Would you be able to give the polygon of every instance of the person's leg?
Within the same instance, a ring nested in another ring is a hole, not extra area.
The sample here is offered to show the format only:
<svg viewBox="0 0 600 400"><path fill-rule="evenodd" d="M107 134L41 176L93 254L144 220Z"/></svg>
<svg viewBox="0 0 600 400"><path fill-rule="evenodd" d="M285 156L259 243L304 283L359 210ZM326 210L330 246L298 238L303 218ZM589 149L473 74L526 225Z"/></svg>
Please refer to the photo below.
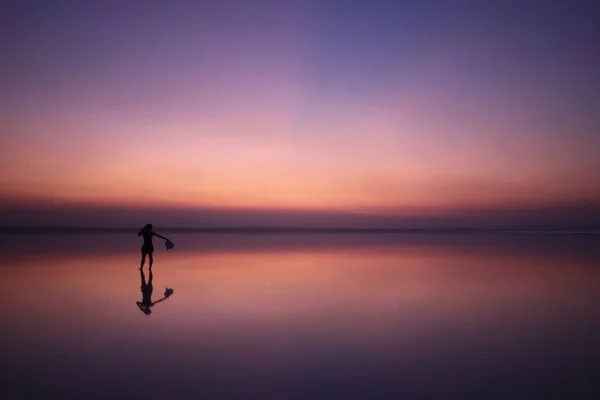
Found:
<svg viewBox="0 0 600 400"><path fill-rule="evenodd" d="M146 252L144 252L142 251L141 257L140 270L142 269L145 263L146 256Z"/></svg>
<svg viewBox="0 0 600 400"><path fill-rule="evenodd" d="M149 268L152 268L153 262L153 253L151 252L148 253L149 261Z"/></svg>
<svg viewBox="0 0 600 400"><path fill-rule="evenodd" d="M143 294L143 291L146 286L145 275L142 268L140 268L141 284L141 288Z"/></svg>

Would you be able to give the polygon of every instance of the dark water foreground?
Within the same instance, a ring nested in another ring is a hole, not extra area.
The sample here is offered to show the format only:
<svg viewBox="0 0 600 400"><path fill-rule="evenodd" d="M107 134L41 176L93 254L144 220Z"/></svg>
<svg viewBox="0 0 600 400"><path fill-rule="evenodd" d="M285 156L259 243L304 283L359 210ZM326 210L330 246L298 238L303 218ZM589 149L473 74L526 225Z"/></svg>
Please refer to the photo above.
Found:
<svg viewBox="0 0 600 400"><path fill-rule="evenodd" d="M187 398L332 399L469 398L492 399L600 399L600 270L600 235L533 234L445 235L212 235L172 234L177 249L168 252L157 242L151 289L147 270L140 276L138 237L123 234L83 235L4 235L0 235L0 292L4 298L0 331L0 380L3 398L111 399L116 398L169 399ZM144 293L154 303L147 314L135 303L144 301ZM164 299L165 287L174 288L174 293Z"/></svg>

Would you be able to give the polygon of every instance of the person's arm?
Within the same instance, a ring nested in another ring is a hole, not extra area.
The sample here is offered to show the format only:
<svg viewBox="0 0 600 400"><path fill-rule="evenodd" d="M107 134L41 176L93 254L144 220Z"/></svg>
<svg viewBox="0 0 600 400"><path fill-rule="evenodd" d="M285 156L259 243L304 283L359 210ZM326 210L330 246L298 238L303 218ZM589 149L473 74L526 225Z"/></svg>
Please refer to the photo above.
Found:
<svg viewBox="0 0 600 400"><path fill-rule="evenodd" d="M170 294L169 296L165 296L151 303L151 306L155 306L154 305L163 301L164 301L170 297Z"/></svg>
<svg viewBox="0 0 600 400"><path fill-rule="evenodd" d="M165 240L165 241L169 241L169 239L154 232L153 231L153 235Z"/></svg>
<svg viewBox="0 0 600 400"><path fill-rule="evenodd" d="M143 233L143 229L142 229L138 232L137 236L141 236Z"/></svg>

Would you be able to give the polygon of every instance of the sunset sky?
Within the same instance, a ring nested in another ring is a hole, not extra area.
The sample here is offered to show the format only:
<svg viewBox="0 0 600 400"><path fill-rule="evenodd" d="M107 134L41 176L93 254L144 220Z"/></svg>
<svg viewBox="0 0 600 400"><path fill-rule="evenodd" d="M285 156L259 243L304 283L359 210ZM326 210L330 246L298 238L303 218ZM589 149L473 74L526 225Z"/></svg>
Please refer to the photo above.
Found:
<svg viewBox="0 0 600 400"><path fill-rule="evenodd" d="M295 223L291 216L311 215L314 221L325 221L318 216L358 215L363 223L372 218L441 218L482 210L516 219L523 210L575 210L600 203L600 7L589 1L326 1L227 1L103 1L8 1L0 5L0 201L9 224L31 223L31 210L68 219L72 209L94 210L87 219L78 214L77 224L97 224L99 210L162 210L132 217L131 224L157 217L163 224L180 225L196 214L195 225L202 225L206 215L221 215L213 223L245 224L244 215L276 215L276 220L255 218L251 223ZM125 221L115 213L105 224Z"/></svg>

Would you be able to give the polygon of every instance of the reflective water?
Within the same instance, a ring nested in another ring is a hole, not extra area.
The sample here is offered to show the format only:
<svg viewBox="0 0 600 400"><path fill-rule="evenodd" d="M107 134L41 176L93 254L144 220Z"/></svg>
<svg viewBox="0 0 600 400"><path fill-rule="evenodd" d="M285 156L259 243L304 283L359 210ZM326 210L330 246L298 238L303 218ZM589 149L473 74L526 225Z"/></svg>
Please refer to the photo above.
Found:
<svg viewBox="0 0 600 400"><path fill-rule="evenodd" d="M177 247L168 252L157 242L150 295L147 267L139 274L139 239L133 235L28 235L0 236L0 292L3 298L0 350L1 390L12 398L259 398L264 399L397 398L598 398L600 391L596 369L600 361L600 237L596 235L295 235L169 235ZM143 289L154 303L147 313L135 303L143 300ZM163 298L166 287L174 289L173 295Z"/></svg>

